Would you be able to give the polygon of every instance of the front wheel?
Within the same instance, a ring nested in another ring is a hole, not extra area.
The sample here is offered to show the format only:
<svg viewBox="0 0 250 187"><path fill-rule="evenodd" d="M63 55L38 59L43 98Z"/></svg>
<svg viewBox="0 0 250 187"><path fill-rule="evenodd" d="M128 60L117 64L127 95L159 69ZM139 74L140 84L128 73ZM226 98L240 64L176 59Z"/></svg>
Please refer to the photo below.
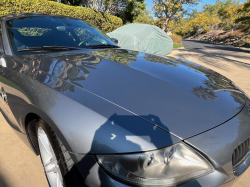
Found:
<svg viewBox="0 0 250 187"><path fill-rule="evenodd" d="M37 131L38 142L40 153L41 158L44 169L48 182L51 187L64 187L62 173L54 150L46 132L46 131L47 130L40 126L38 126Z"/></svg>
<svg viewBox="0 0 250 187"><path fill-rule="evenodd" d="M50 187L85 187L85 181L79 171L74 165L74 163L69 153L64 146L60 140L53 131L48 124L41 119L39 119L36 123L37 140L40 152L41 159L47 179ZM35 122L30 122L33 123Z"/></svg>

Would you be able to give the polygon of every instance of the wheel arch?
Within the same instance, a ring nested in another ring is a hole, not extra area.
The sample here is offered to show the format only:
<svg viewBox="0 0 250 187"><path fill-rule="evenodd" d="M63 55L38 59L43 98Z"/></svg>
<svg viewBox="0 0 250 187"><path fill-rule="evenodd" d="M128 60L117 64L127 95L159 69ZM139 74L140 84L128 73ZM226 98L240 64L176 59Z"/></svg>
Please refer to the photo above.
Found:
<svg viewBox="0 0 250 187"><path fill-rule="evenodd" d="M40 154L37 140L36 129L36 125L39 119L41 119L51 127L51 128L54 132L59 138L62 142L67 150L69 150L69 145L65 139L63 135L57 125L51 119L51 118L41 111L37 110L32 110L32 112L26 112L26 114L23 120L23 128L25 132L26 133L30 143L34 150L35 154L39 155Z"/></svg>

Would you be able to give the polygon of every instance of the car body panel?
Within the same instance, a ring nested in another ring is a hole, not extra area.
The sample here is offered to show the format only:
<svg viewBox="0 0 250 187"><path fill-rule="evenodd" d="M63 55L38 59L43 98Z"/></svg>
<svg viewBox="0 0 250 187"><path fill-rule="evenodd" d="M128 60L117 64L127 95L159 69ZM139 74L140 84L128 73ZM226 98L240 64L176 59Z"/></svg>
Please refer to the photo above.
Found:
<svg viewBox="0 0 250 187"><path fill-rule="evenodd" d="M184 141L194 146L197 149L201 151L210 158L215 161L231 176L230 179L235 177L232 164L232 159L233 151L243 142L250 137L250 123L249 125L250 117L249 112L250 106L250 102L249 98L246 105L240 113L235 117L224 124L218 127L206 132L188 139Z"/></svg>
<svg viewBox="0 0 250 187"><path fill-rule="evenodd" d="M87 50L57 53L34 56L30 55L24 56L20 56L21 60L27 62L27 65L40 71L40 81L47 85L53 85L53 87L62 80L66 81L70 90L71 88L70 83L94 94L139 116L152 114L159 117L162 122L158 124L155 122L154 124L183 139L190 137L219 125L228 120L237 114L245 104L245 95L226 78L204 67L183 61L175 58L154 56L147 54L119 49L105 49L91 51ZM50 74L54 78L48 78ZM56 77L60 79L55 82Z"/></svg>
<svg viewBox="0 0 250 187"><path fill-rule="evenodd" d="M245 96L229 82L224 85L214 85L221 89L231 89L221 91L217 94L222 100L216 105L216 100L206 100L195 95L188 89L181 89L180 87L161 80L152 76L116 62L113 62L88 53L76 51L70 52L53 53L44 55L28 55L21 58L13 58L6 55L7 68L1 67L3 77L21 88L23 95L27 96L26 100L19 97L14 97L15 94L7 91L9 106L16 117L17 121L24 121L21 116L25 116L20 109L27 108L36 108L44 114L41 117L48 115L44 119L50 118L48 123L54 124L56 131L63 129L70 121L63 118L59 119L57 115L50 113L50 108L61 110L62 116L75 116L69 118L73 121L87 121L95 116L97 120L90 123L97 125L95 128L92 124L93 131L85 132L90 134L107 130L101 127L101 131L97 131L100 127L100 122L98 126L96 121L100 121L103 124L107 124L108 119L114 119L124 126L123 121L128 121L127 128L134 123L128 131L135 132L130 134L124 131L109 129L109 139L116 137L118 132L123 132L123 140L128 142L139 141L128 138L124 139L125 135L143 136L141 144L142 146L144 141L151 143L145 146L129 149L129 146L122 147L117 144L110 146L115 148L105 150L98 148L94 151L91 147L91 142L88 143L89 147L84 147L75 139L70 140L69 128L63 132L58 132L69 146L67 147L70 151L78 153L99 153L132 152L150 150L169 145L179 141L177 137L181 135L177 131L185 132L187 137L197 134L222 123L237 114L241 109L245 101ZM192 103L195 99L199 105L211 106L216 112L207 110L207 113L199 114L203 117L211 112L221 120L213 125L208 126L206 121L211 121L208 117L200 118L201 125L196 125L187 120L196 120L199 115L198 111ZM117 78L123 71L123 67L129 73L125 83L121 83L122 86L118 88L118 79L114 81L108 77L109 85L104 73L117 70ZM179 124L186 124L186 131L180 131L184 127L173 122L175 117L180 113L179 109L185 111L184 115L190 114L189 118L180 118ZM77 116L75 111L70 111L75 114L69 114L69 110L62 106L68 106L72 108L80 107L77 111L85 111L86 115ZM225 104L221 113L216 115L218 105ZM139 93L146 103L151 100L151 107L146 107L139 96ZM166 106L168 100L162 104L160 99L164 100L164 98L172 98L173 101ZM163 109L173 113L178 113L173 117L166 115ZM133 82L135 73L143 74L138 77L139 82ZM148 86L138 86L146 80L151 79L153 79L152 83L146 81ZM183 93L193 99L187 102L183 99ZM112 97L107 98L101 94L110 91ZM81 128L79 124L72 124L77 126L72 129L86 128L83 123ZM155 141L157 136L165 138L161 141ZM158 96L151 99L146 99L146 95L148 98L156 94ZM190 111L189 105L197 114L193 118L194 111ZM140 129L149 129L145 132L139 133ZM121 103L117 102L118 97L123 98ZM159 135L155 133L154 129L160 130ZM216 75L212 75L213 81L216 81ZM25 133L25 126L19 129ZM167 59L170 63L174 63L173 59ZM154 90L163 90L157 94ZM126 92L129 86L132 91ZM132 104L132 100L135 107L131 110ZM198 76L206 76L199 72ZM116 89L124 91L116 93ZM95 87L104 92L98 92ZM174 135L170 135L164 131L170 132ZM154 85L158 89L151 89ZM179 91L180 96L174 92ZM169 120L173 123L165 123ZM183 108L185 103L187 108ZM106 142L99 138L101 142ZM56 99L57 97L65 99ZM140 102L143 107L139 106ZM129 105L127 108L123 106ZM202 125L202 129L198 128Z"/></svg>
<svg viewBox="0 0 250 187"><path fill-rule="evenodd" d="M15 116L15 120L20 122L21 126L17 130L21 131L25 133L26 131L24 124L25 116L31 112L36 114L43 118L49 124L66 146L68 151L85 154L132 152L145 151L155 149L176 143L180 141L179 139L165 131L135 115L119 107L75 86L72 88L75 92L63 89L69 84L54 77L49 77L50 81L54 81L53 84L47 84L49 87L38 82L47 79L47 73L44 79L44 73L32 74L26 69L27 76L17 72L17 70L22 71L26 68L20 66L14 61L9 60L8 66L12 61L15 65L15 69L6 68L0 67L1 74L0 79L4 79L9 81L7 86L3 85L8 96L8 106ZM149 121L161 121L158 117L150 114L143 116ZM53 88L59 83L61 90L57 87L57 92ZM13 127L15 124L10 123ZM7 120L11 117L7 116Z"/></svg>

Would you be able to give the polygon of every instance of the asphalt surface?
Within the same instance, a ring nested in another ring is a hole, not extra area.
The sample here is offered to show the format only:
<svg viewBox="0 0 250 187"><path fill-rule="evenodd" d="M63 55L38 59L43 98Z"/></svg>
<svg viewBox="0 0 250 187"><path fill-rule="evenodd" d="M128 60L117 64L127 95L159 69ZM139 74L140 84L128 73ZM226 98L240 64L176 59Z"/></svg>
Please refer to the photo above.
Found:
<svg viewBox="0 0 250 187"><path fill-rule="evenodd" d="M183 40L182 43L185 48L185 49L192 50L199 50L203 49L218 50L230 51L239 52L245 52L250 53L250 51L247 51L243 49L238 48L225 45L217 44L212 43L203 41L189 40Z"/></svg>

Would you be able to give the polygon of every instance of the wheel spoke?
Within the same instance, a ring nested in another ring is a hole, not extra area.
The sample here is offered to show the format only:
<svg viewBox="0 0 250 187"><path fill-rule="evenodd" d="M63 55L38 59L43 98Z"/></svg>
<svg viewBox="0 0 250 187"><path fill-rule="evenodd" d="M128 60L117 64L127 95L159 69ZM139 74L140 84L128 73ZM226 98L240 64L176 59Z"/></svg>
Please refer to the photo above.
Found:
<svg viewBox="0 0 250 187"><path fill-rule="evenodd" d="M58 172L57 174L57 187L62 187L62 183L60 174Z"/></svg>
<svg viewBox="0 0 250 187"><path fill-rule="evenodd" d="M47 174L52 173L57 173L58 172L56 166L57 165L53 165L53 167L49 168L51 169L46 170L46 172ZM51 165L51 166L52 166L52 165Z"/></svg>
<svg viewBox="0 0 250 187"><path fill-rule="evenodd" d="M46 134L42 128L40 126L38 129L38 139L39 147L41 155L42 161L46 175L47 175L48 181L51 187L63 187L63 180L60 168L59 168L58 164L54 151L50 142Z"/></svg>
<svg viewBox="0 0 250 187"><path fill-rule="evenodd" d="M44 164L44 167L46 167L52 164L53 164L53 159L51 158L48 162Z"/></svg>
<svg viewBox="0 0 250 187"><path fill-rule="evenodd" d="M48 143L49 142L44 142L47 140L43 137L41 136L43 135L39 135L39 137L38 137L40 141L40 142L46 151L47 154L52 158L53 157L51 151L50 147Z"/></svg>

